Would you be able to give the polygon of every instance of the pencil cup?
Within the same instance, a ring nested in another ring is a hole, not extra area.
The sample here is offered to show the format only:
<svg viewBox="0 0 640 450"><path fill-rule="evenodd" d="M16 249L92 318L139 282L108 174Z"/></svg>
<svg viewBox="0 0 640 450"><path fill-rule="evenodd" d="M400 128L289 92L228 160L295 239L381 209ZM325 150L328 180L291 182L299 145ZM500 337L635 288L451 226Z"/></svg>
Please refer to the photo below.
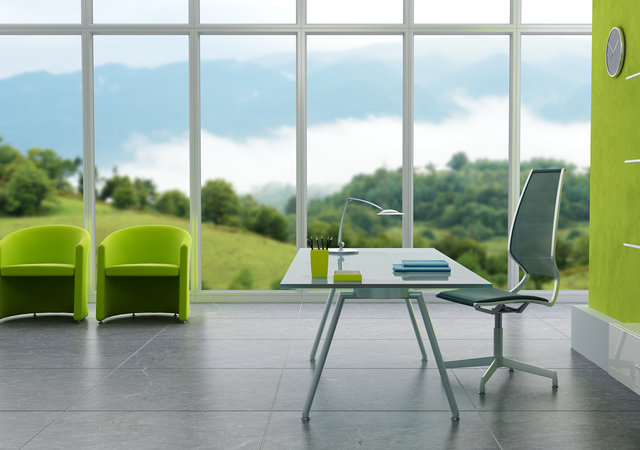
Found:
<svg viewBox="0 0 640 450"><path fill-rule="evenodd" d="M313 278L326 278L328 274L328 262L329 250L310 250L311 272Z"/></svg>

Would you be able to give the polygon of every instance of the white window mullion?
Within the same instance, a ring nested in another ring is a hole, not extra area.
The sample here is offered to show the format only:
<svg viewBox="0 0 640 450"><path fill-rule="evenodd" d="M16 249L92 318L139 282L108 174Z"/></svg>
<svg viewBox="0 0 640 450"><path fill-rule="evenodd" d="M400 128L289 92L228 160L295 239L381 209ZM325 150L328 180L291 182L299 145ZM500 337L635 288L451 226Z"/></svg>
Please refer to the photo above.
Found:
<svg viewBox="0 0 640 450"><path fill-rule="evenodd" d="M414 120L414 37L413 33L409 28L403 37L403 115L402 119L403 123L402 140L403 144L402 209L403 215L402 236L403 248L413 248L413 213L414 207L413 202L414 184L414 152L413 144ZM413 2L409 0L405 4Z"/></svg>
<svg viewBox="0 0 640 450"><path fill-rule="evenodd" d="M521 0L512 0L512 22L515 26L515 30L510 34L510 71L509 102L509 153L508 157L509 165L508 188L508 229L510 229L520 193L520 143L521 121L521 35L520 31L521 17ZM508 258L507 280L509 289L515 287L519 280L519 267L512 259Z"/></svg>
<svg viewBox="0 0 640 450"><path fill-rule="evenodd" d="M81 39L81 46L82 52L81 61L82 71L81 75L82 85L83 155L83 219L84 227L89 233L91 237L91 248L89 254L89 266L87 287L89 296L94 301L96 290L96 244L95 217L95 144L94 97L94 70L93 36L89 29L92 22L92 0L83 0L81 4L82 12L81 20L83 28Z"/></svg>
<svg viewBox="0 0 640 450"><path fill-rule="evenodd" d="M189 20L191 27L189 38L189 127L190 189L190 229L192 240L191 281L191 301L197 301L197 295L201 290L202 268L201 255L201 138L200 51L200 36L196 28L199 23L199 0L189 0Z"/></svg>

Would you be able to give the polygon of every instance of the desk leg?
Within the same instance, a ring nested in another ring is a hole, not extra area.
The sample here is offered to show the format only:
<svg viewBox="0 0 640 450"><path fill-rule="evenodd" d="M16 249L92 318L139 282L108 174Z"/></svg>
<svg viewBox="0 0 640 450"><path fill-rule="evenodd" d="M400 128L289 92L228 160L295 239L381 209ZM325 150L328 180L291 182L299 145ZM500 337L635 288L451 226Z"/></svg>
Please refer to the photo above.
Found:
<svg viewBox="0 0 640 450"><path fill-rule="evenodd" d="M411 304L411 298L405 298L406 305L409 313L414 330L418 343L422 356L422 361L425 362L427 361L427 355L416 320L415 314Z"/></svg>
<svg viewBox="0 0 640 450"><path fill-rule="evenodd" d="M318 361L317 361L313 379L309 389L308 394L303 407L302 416L302 420L309 420L309 413L322 373L324 366L332 341L342 309L344 303L345 297L352 297L355 295L350 292L346 293L342 292L339 296L337 301L332 319L328 330L325 339Z"/></svg>
<svg viewBox="0 0 640 450"><path fill-rule="evenodd" d="M446 369L436 338L424 300L422 293L421 291L409 293L411 297L416 297L417 299L429 339L445 390L452 414L452 420L459 420L459 411Z"/></svg>
<svg viewBox="0 0 640 450"><path fill-rule="evenodd" d="M315 361L315 358L317 351L328 316L331 306L332 300L334 296L336 289L334 288L331 290L327 300L321 321L319 325L313 346L310 355L310 361Z"/></svg>

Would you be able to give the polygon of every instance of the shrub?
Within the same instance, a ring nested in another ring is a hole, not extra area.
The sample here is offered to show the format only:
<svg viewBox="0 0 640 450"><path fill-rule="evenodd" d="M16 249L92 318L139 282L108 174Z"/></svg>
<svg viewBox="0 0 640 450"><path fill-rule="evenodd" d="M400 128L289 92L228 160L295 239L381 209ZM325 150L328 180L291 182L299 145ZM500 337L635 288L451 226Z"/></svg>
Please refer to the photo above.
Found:
<svg viewBox="0 0 640 450"><path fill-rule="evenodd" d="M6 186L4 194L5 210L10 214L19 216L24 215L35 215L40 209L44 199L55 195L55 182L49 178L46 172L37 168L33 162L29 160L23 160L15 171Z"/></svg>

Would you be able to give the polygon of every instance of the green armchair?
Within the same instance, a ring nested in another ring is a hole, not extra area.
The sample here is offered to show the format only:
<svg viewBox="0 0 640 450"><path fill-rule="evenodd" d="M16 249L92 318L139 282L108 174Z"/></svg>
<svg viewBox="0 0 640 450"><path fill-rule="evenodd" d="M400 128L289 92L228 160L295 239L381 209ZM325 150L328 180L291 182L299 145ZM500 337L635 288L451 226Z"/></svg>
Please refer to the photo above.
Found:
<svg viewBox="0 0 640 450"><path fill-rule="evenodd" d="M189 279L190 257L192 240L188 232L180 228L163 225L143 225L123 229L112 233L98 246L96 318L99 322L113 315L149 312L161 312L178 314L180 320L186 321L190 314L189 291Z"/></svg>
<svg viewBox="0 0 640 450"><path fill-rule="evenodd" d="M28 228L11 233L0 240L0 318L21 314L35 313L73 313L75 321L80 321L88 315L87 291L88 259L90 248L90 235L86 230L74 226L64 225L45 225Z"/></svg>

